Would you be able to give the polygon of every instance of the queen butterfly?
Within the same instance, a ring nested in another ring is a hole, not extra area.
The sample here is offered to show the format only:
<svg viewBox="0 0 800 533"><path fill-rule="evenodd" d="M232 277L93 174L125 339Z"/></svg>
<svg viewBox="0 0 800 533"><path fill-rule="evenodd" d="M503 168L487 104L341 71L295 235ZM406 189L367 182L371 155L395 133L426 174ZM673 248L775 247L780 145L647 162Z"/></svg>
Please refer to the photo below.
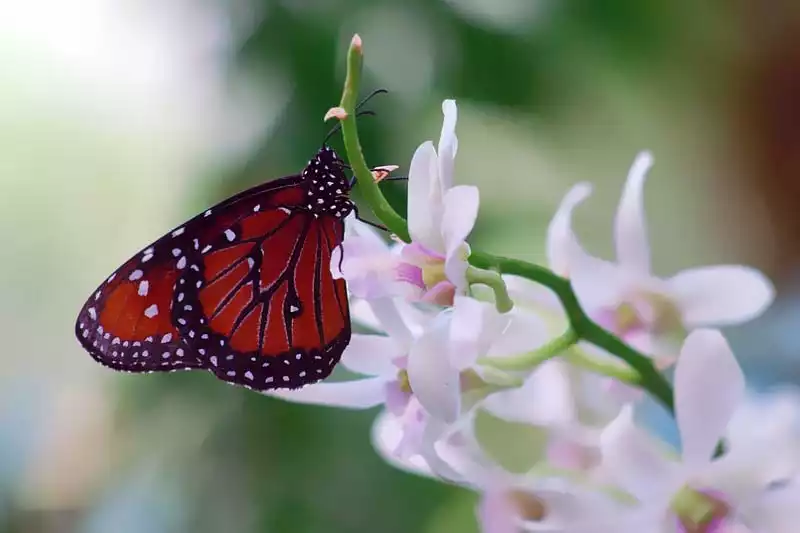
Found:
<svg viewBox="0 0 800 533"><path fill-rule="evenodd" d="M346 166L332 149L324 145L300 174L282 178L248 189L214 206L171 231L124 263L90 296L80 312L75 329L78 340L96 361L113 369L130 372L144 372L207 369L224 381L258 390L299 387L328 377L352 337L345 280L332 278L330 266L332 252L344 239L344 219L355 207L349 197L350 184L342 169Z"/></svg>

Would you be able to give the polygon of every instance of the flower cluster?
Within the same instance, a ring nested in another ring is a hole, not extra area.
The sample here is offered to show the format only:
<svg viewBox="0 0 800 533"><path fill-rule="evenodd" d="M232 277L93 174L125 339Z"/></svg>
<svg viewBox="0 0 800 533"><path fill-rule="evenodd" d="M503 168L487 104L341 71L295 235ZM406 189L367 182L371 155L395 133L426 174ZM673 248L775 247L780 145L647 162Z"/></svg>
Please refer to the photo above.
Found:
<svg viewBox="0 0 800 533"><path fill-rule="evenodd" d="M426 141L414 152L408 175L408 242L387 242L378 232L354 219L348 220L347 237L331 264L333 273L347 280L356 331L341 363L358 378L329 380L300 389L268 393L290 401L359 409L383 406L374 424L373 441L378 452L397 467L471 488L481 494L477 515L484 532L551 531L578 533L609 532L790 533L800 524L800 436L792 425L800 418L797 399L783 394L758 403L747 397L742 372L718 327L742 323L761 314L773 299L773 286L759 271L738 265L692 268L663 279L652 274L644 217L643 186L653 158L647 153L639 154L629 172L613 225L617 261L607 261L587 254L571 228L571 213L592 194L590 184L577 184L566 195L548 227L546 247L550 272L567 279L584 317L641 354L654 370L674 372L674 412L680 437L680 452L673 451L636 425L634 414L643 397L641 375L625 360L581 336L559 297L526 277L477 269L469 263L471 251L466 241L478 217L479 195L477 187L454 184L457 108L453 100L443 102L444 122L437 147ZM525 466L504 463L501 449L519 431L526 431ZM506 299L514 302L511 310L499 304Z"/></svg>

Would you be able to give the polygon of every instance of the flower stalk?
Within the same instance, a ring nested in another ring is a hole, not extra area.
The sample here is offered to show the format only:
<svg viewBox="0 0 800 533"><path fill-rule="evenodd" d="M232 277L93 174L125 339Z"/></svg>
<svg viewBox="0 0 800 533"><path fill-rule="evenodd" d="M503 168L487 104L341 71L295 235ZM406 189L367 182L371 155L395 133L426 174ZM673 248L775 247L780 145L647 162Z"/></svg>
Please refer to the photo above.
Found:
<svg viewBox="0 0 800 533"><path fill-rule="evenodd" d="M508 293L506 285L502 278L498 273L491 271L479 269L471 266L467 270L466 275L467 281L470 285L475 284L481 284L487 286L494 292L495 298L495 305L499 313L506 313L512 310L514 305Z"/></svg>
<svg viewBox="0 0 800 533"><path fill-rule="evenodd" d="M487 357L479 359L478 363L484 366L507 371L521 371L530 370L542 363L546 361L562 354L571 347L578 342L579 338L575 331L569 327L566 332L550 341L536 350L514 357L493 358Z"/></svg>
<svg viewBox="0 0 800 533"><path fill-rule="evenodd" d="M358 183L359 189L373 212L386 227L402 241L409 242L410 238L406 221L396 212L383 195L378 184L365 160L360 143L356 123L356 109L363 58L362 43L360 36L356 34L353 38L347 56L347 66L346 77L340 107L344 112L345 118L341 120L342 133L349 163Z"/></svg>
<svg viewBox="0 0 800 533"><path fill-rule="evenodd" d="M642 354L591 320L581 308L568 280L543 267L519 260L473 251L469 257L469 262L474 268L501 274L511 274L520 276L545 286L554 292L559 299L570 323L570 335L575 337L574 342L581 340L594 344L626 362L637 375L631 382L647 391L672 413L674 409L672 387L647 356ZM365 201L379 220L395 235L404 242L411 242L406 220L395 211L383 195L366 162L360 144L356 122L356 107L363 56L362 42L360 36L354 35L347 56L347 70L343 93L339 107L343 110L341 122L343 139L349 162ZM503 287L489 279L496 296L499 311L510 310L511 303Z"/></svg>

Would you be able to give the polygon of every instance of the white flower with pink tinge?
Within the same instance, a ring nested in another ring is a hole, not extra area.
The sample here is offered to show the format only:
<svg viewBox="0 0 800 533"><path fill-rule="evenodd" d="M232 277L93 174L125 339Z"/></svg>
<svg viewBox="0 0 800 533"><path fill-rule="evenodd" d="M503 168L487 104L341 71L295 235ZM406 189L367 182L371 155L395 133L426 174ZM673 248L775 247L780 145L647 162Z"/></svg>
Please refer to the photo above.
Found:
<svg viewBox="0 0 800 533"><path fill-rule="evenodd" d="M577 532L582 525L617 524L616 513L624 509L621 505L602 491L573 482L569 478L552 475L516 474L505 470L484 453L475 439L472 424L464 424L440 435L438 440L419 450L417 454L403 456L396 453L404 438L403 428L397 419L385 413L377 418L373 431L373 444L382 457L394 466L409 472L445 480L472 489L481 495L475 512L483 533L519 533L523 531L537 531L560 532L570 528Z"/></svg>
<svg viewBox="0 0 800 533"><path fill-rule="evenodd" d="M587 254L571 234L563 242L567 250L567 271L580 304L594 320L647 354L674 353L671 337L696 328L739 324L757 317L767 308L774 298L774 288L768 279L755 269L739 265L725 265L693 268L682 271L665 280L651 274L650 253L646 230L643 189L647 173L652 164L651 154L644 152L637 156L630 170L615 218L614 237L617 255L617 263L604 261Z"/></svg>
<svg viewBox="0 0 800 533"><path fill-rule="evenodd" d="M345 381L324 381L296 390L275 390L264 393L290 401L350 408L368 408L383 404L389 414L402 421L404 441L398 453L404 454L414 452L431 435L456 422L463 413L462 393L476 389L492 391L481 378L479 369L473 369L479 357L516 355L538 347L546 340L543 330L534 316L513 314L501 315L489 304L466 297L457 297L454 309L434 315L422 312L403 300L384 298L357 302L353 306L353 318L388 333L386 335L354 333L341 361L342 365L351 371L370 377Z"/></svg>
<svg viewBox="0 0 800 533"><path fill-rule="evenodd" d="M592 256L585 251L571 228L572 211L590 196L591 188L587 183L578 183L567 193L549 227L547 238L547 255L550 268L556 273L569 278L580 305L589 317L636 348L651 356L666 356L673 359L682 338L687 332L699 327L715 327L739 324L759 316L774 300L774 286L759 270L740 265L720 265L686 269L668 278L661 278L652 274L643 200L643 187L653 159L647 151L638 155L629 172L615 218L614 233L617 261L610 262ZM516 302L517 294L546 308L555 309L559 306L552 294L543 293L542 288L518 278L509 278L509 284Z"/></svg>
<svg viewBox="0 0 800 533"><path fill-rule="evenodd" d="M341 252L336 253L332 266L335 274L346 278L355 296L365 298L398 295L442 305L452 305L455 294L464 294L467 288L466 273L469 248L465 241L475 225L479 204L479 190L473 186L453 186L453 174L458 142L455 132L457 117L455 100L445 100L442 105L444 120L437 150L431 141L426 141L416 150L410 165L408 180L408 227L412 242L401 246L394 251L358 231L344 240ZM336 264L343 255L340 272Z"/></svg>
<svg viewBox="0 0 800 533"><path fill-rule="evenodd" d="M742 452L761 454L753 459L761 463L770 453L769 448L754 449L745 445L741 439L726 441L728 451L716 460L712 458L735 413L743 404L745 389L744 377L730 349L721 334L715 330L700 329L687 336L675 369L675 411L682 447L680 461L673 460L644 433L634 425L630 405L604 430L601 440L602 460L606 471L620 487L632 495L637 502L619 516L620 522L611 530L621 533L728 533L790 533L796 531L800 518L800 479L793 468L784 470L784 475L768 480L761 475L753 475L752 461L743 461ZM784 448L783 443L773 442L777 449Z"/></svg>

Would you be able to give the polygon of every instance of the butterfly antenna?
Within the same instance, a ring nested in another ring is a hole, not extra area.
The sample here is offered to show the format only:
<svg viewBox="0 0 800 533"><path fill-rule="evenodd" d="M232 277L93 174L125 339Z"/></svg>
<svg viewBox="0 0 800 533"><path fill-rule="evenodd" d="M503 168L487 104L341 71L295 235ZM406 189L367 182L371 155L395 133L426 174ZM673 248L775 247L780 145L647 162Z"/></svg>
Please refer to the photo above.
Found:
<svg viewBox="0 0 800 533"><path fill-rule="evenodd" d="M381 88L373 91L359 102L355 107L356 113L356 117L363 116L374 116L377 114L373 111L359 111L359 109L375 96L379 94L387 94L389 90ZM341 122L338 122L326 136L323 142L323 145L328 143L331 137L339 131L341 130Z"/></svg>

